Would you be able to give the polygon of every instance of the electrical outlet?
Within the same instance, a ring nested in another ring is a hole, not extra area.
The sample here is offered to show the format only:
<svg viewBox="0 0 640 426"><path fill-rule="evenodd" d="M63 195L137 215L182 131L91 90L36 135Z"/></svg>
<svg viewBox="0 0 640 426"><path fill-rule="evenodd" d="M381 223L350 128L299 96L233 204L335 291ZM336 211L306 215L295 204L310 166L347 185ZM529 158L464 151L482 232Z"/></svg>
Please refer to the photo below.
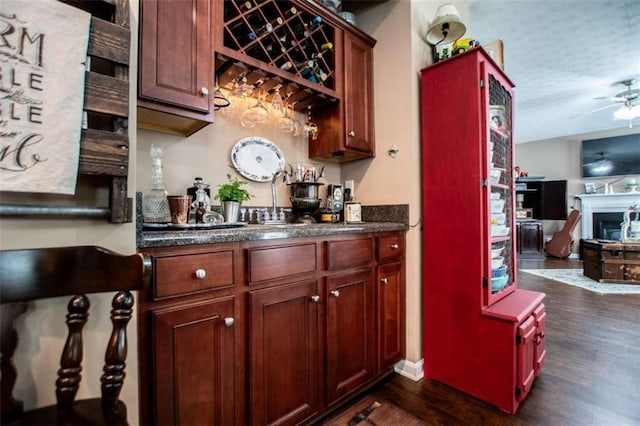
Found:
<svg viewBox="0 0 640 426"><path fill-rule="evenodd" d="M349 189L351 198L354 198L355 194L355 181L352 179L348 179L350 180L345 180L345 190Z"/></svg>
<svg viewBox="0 0 640 426"><path fill-rule="evenodd" d="M353 179L349 179L344 181L344 189L347 189L351 191L351 195L353 195L353 191L356 189L356 185L354 180Z"/></svg>

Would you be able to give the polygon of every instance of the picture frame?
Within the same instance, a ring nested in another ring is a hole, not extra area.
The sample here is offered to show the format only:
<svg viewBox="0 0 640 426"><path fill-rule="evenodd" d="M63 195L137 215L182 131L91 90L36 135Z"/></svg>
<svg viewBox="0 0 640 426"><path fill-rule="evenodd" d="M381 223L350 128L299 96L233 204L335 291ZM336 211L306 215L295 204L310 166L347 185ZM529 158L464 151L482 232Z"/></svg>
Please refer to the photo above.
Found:
<svg viewBox="0 0 640 426"><path fill-rule="evenodd" d="M584 186L586 195L587 194L592 194L596 193L596 188L595 183L585 183Z"/></svg>

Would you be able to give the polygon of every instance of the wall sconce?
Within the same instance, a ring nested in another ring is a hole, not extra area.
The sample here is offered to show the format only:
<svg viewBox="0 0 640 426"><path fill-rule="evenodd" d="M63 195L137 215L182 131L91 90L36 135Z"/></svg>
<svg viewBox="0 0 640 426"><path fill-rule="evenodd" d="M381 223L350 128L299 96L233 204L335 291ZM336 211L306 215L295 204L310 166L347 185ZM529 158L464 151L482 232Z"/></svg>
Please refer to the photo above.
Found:
<svg viewBox="0 0 640 426"><path fill-rule="evenodd" d="M455 6L450 4L446 4L439 7L434 15L434 19L428 28L425 37L426 41L434 47L433 60L436 62L449 56L450 52L443 53L442 58L438 51L438 45L443 44L448 44L452 43L464 35L466 31L466 26L462 21Z"/></svg>

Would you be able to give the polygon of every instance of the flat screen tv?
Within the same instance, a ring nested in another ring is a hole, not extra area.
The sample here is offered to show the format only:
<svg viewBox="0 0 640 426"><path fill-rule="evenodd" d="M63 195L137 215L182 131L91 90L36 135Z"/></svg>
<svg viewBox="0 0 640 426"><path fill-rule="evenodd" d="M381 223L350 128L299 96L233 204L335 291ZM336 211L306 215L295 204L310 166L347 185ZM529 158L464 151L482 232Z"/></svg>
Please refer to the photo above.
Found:
<svg viewBox="0 0 640 426"><path fill-rule="evenodd" d="M633 175L640 174L640 133L636 134L588 140L582 140L582 177L587 178Z"/></svg>

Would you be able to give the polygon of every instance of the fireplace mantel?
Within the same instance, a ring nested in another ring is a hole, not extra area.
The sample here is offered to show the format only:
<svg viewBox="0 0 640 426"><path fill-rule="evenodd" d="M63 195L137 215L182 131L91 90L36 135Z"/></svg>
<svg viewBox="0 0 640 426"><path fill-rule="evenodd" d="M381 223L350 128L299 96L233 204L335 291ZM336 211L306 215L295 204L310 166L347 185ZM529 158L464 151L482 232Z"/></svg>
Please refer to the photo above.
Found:
<svg viewBox="0 0 640 426"><path fill-rule="evenodd" d="M640 205L640 192L627 192L625 193L599 194L579 194L575 196L581 200L581 211L582 215L581 228L581 238L585 239L589 239L593 238L593 213L625 212L631 206L635 204Z"/></svg>

